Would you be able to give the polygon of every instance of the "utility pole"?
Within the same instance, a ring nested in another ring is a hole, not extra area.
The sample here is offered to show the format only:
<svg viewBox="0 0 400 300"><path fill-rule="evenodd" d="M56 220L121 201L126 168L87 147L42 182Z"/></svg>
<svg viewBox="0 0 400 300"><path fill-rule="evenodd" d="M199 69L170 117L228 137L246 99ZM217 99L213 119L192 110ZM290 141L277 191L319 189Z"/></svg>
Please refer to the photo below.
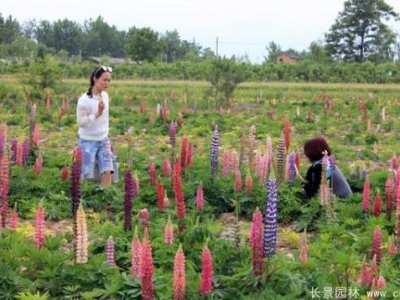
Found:
<svg viewBox="0 0 400 300"><path fill-rule="evenodd" d="M216 37L216 57L218 57L218 37Z"/></svg>

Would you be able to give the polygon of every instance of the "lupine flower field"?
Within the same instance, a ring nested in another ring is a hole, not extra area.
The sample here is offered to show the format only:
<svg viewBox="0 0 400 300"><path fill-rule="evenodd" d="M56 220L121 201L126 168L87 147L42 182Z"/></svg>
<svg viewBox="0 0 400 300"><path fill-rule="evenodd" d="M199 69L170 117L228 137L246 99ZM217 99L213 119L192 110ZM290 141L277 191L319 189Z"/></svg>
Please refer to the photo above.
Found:
<svg viewBox="0 0 400 300"><path fill-rule="evenodd" d="M17 82L10 81L11 89L1 93L0 110L0 299L332 299L393 299L400 296L400 176L398 160L400 156L400 87L387 85L255 84L240 84L228 106L217 107L205 84L185 82L144 82L114 81L110 87L110 139L119 164L119 180L110 188L102 189L98 183L79 180L83 153L77 146L76 101L87 88L84 81L69 81L68 92L60 94L50 90L41 95L33 95ZM309 164L304 157L302 146L306 139L323 134L335 155L329 158L331 167L339 166L355 192L349 199L341 199L334 197L326 181L322 181L319 195L312 199L298 197L302 187L296 173L297 168L304 177Z"/></svg>

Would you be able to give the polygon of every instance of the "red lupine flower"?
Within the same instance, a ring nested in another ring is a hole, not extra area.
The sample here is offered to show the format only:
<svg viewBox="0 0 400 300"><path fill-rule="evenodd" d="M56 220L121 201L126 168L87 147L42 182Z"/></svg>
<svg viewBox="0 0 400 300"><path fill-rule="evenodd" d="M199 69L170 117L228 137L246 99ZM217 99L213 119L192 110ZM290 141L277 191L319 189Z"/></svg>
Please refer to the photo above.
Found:
<svg viewBox="0 0 400 300"><path fill-rule="evenodd" d="M240 170L236 170L235 175L235 182L234 191L235 193L239 193L242 189L242 181L241 174Z"/></svg>
<svg viewBox="0 0 400 300"><path fill-rule="evenodd" d="M183 192L182 187L180 172L180 161L176 162L174 166L173 179L173 185L175 196L176 204L177 216L179 219L183 219L186 215L186 208L184 196Z"/></svg>
<svg viewBox="0 0 400 300"><path fill-rule="evenodd" d="M380 264L382 256L382 249L381 251L382 243L382 233L380 228L378 227L377 226L374 230L373 235L372 246L371 253L371 257L377 256L376 257L376 261L378 265Z"/></svg>
<svg viewBox="0 0 400 300"><path fill-rule="evenodd" d="M32 142L34 145L38 145L39 142L40 128L39 124L35 124L33 129L32 136Z"/></svg>
<svg viewBox="0 0 400 300"><path fill-rule="evenodd" d="M185 296L186 281L185 266L185 258L184 254L182 250L182 246L180 245L178 250L175 256L174 262L173 279L174 300L184 300Z"/></svg>
<svg viewBox="0 0 400 300"><path fill-rule="evenodd" d="M153 278L154 268L152 254L152 249L151 244L148 237L147 229L145 229L144 237L142 243L140 254L140 266L139 273L140 271L141 291L141 295L143 300L154 300L154 287Z"/></svg>
<svg viewBox="0 0 400 300"><path fill-rule="evenodd" d="M198 210L202 210L204 205L204 195L202 186L201 183L197 189L196 200L196 206Z"/></svg>
<svg viewBox="0 0 400 300"><path fill-rule="evenodd" d="M378 188L375 198L373 212L374 217L379 217L381 213L381 198L380 193Z"/></svg>
<svg viewBox="0 0 400 300"><path fill-rule="evenodd" d="M36 212L35 221L35 244L36 248L40 248L43 246L45 239L45 217L44 210L42 204L41 202Z"/></svg>
<svg viewBox="0 0 400 300"><path fill-rule="evenodd" d="M264 259L263 261L264 253L264 236L263 217L258 206L253 214L251 226L250 230L249 241L252 251L252 265L253 271L255 275L262 275L264 271Z"/></svg>
<svg viewBox="0 0 400 300"><path fill-rule="evenodd" d="M368 177L367 177L364 183L363 190L362 208L363 212L368 212L370 208L370 183Z"/></svg>
<svg viewBox="0 0 400 300"><path fill-rule="evenodd" d="M163 161L163 176L166 177L170 176L171 174L171 165L170 161L166 158L164 158Z"/></svg>
<svg viewBox="0 0 400 300"><path fill-rule="evenodd" d="M200 294L204 295L206 296L210 294L212 290L212 286L213 270L212 257L211 253L207 245L204 245L202 255L202 266L201 281L199 289Z"/></svg>
<svg viewBox="0 0 400 300"><path fill-rule="evenodd" d="M136 225L134 233L134 236L131 242L131 273L132 277L139 277L140 275L140 266L141 250L142 246L140 241L138 237L138 230Z"/></svg>
<svg viewBox="0 0 400 300"><path fill-rule="evenodd" d="M67 180L69 175L68 172L68 168L65 164L62 169L61 176L62 181L66 181Z"/></svg>
<svg viewBox="0 0 400 300"><path fill-rule="evenodd" d="M159 211L162 211L164 208L164 196L165 194L163 185L160 179L159 179L157 183L157 206Z"/></svg>
<svg viewBox="0 0 400 300"><path fill-rule="evenodd" d="M246 176L245 183L246 187L246 191L247 195L251 195L252 192L253 182L250 172L248 172Z"/></svg>
<svg viewBox="0 0 400 300"><path fill-rule="evenodd" d="M10 178L10 174L9 161L7 155L3 155L0 160L0 198L1 210L0 214L1 218L1 227L4 228L6 227L6 221L9 209L9 198Z"/></svg>
<svg viewBox="0 0 400 300"><path fill-rule="evenodd" d="M286 150L288 150L290 145L290 122L288 118L286 118L284 124L284 132L285 146Z"/></svg>
<svg viewBox="0 0 400 300"><path fill-rule="evenodd" d="M167 223L164 229L164 240L165 244L170 245L172 245L174 240L174 234L173 225L171 221L170 215L169 214Z"/></svg>
<svg viewBox="0 0 400 300"><path fill-rule="evenodd" d="M155 185L156 181L156 167L155 163L152 163L149 168L150 180L150 184L151 186Z"/></svg>
<svg viewBox="0 0 400 300"><path fill-rule="evenodd" d="M300 156L298 152L296 152L295 160L295 164L297 168L297 170L300 170L301 162Z"/></svg>
<svg viewBox="0 0 400 300"><path fill-rule="evenodd" d="M17 202L15 202L14 208L11 213L10 215L8 227L10 231L16 231L19 222L18 218L17 207Z"/></svg>

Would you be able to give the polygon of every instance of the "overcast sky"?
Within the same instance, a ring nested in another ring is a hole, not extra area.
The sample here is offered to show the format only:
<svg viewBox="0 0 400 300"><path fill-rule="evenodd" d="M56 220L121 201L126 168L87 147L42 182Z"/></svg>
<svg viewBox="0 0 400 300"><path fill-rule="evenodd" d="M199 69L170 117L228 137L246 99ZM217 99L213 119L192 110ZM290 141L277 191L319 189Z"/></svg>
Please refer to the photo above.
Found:
<svg viewBox="0 0 400 300"><path fill-rule="evenodd" d="M321 40L334 22L339 12L343 10L344 0L203 0L114 0L103 1L99 0L0 0L0 13L5 17L11 15L21 23L32 19L53 21L65 18L83 24L83 20L96 19L99 15L110 25L114 25L120 30L127 30L132 27L149 27L160 33L175 29L179 32L181 39L194 40L204 47L209 47L216 52L216 39L218 36L218 51L220 55L230 55L242 56L247 54L253 62L263 62L263 57L267 54L265 47L271 40L281 45L282 49L293 48L299 51L307 49L311 42ZM400 0L386 0L396 11L400 13ZM394 23L390 26L400 35L400 22Z"/></svg>

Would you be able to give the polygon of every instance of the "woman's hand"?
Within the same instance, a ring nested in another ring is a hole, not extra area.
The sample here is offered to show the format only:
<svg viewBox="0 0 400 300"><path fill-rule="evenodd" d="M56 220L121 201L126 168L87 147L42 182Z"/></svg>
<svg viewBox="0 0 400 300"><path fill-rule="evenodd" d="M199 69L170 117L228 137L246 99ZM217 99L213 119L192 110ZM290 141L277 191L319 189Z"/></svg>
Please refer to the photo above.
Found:
<svg viewBox="0 0 400 300"><path fill-rule="evenodd" d="M299 172L299 171L296 165L295 166L296 178L297 178L301 181L306 181L304 179Z"/></svg>
<svg viewBox="0 0 400 300"><path fill-rule="evenodd" d="M105 107L105 105L102 99L99 102L98 106L98 110L96 114L96 118L100 117L102 114Z"/></svg>

